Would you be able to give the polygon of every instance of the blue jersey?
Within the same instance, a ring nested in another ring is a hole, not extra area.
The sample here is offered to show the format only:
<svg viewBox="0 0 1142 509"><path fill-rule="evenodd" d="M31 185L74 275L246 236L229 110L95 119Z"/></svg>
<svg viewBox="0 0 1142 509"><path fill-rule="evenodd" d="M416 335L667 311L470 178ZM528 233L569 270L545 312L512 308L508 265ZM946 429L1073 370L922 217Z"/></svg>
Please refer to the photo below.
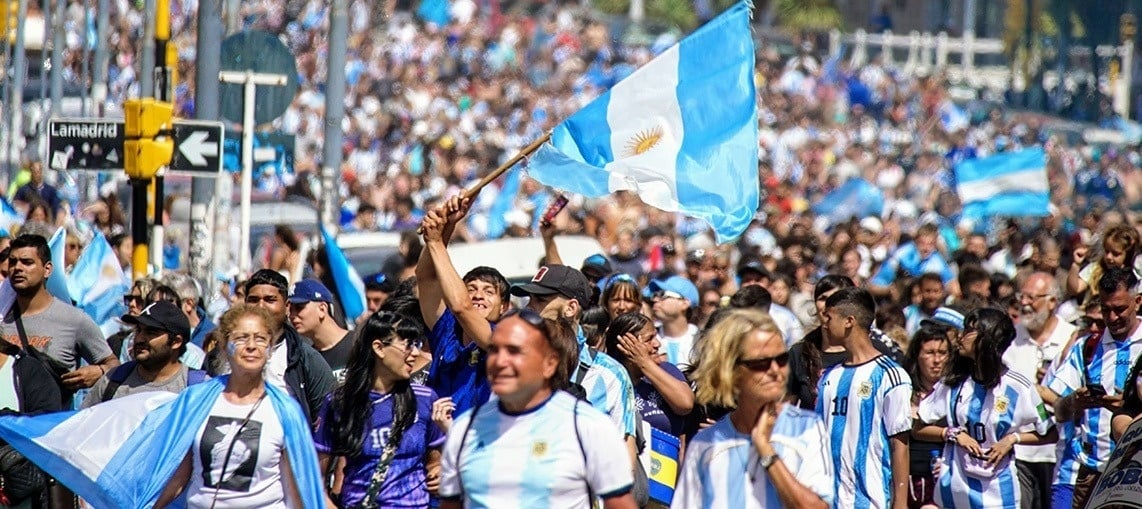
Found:
<svg viewBox="0 0 1142 509"><path fill-rule="evenodd" d="M426 386L412 384L416 402L414 423L404 432L375 503L380 507L411 508L428 507L429 494L425 486L425 457L428 449L439 449L444 443L444 434L431 419L432 405L436 398L435 393ZM362 503L371 478L388 440L393 420L393 399L391 395L372 392L371 397L373 408L365 429L366 434L360 455L348 457L344 470L345 476L340 501L342 506L354 506ZM320 411L314 442L319 453L331 454L333 445L331 395L326 400Z"/></svg>
<svg viewBox="0 0 1142 509"><path fill-rule="evenodd" d="M782 508L782 503L759 458L750 435L736 430L727 415L710 427L698 432L688 446L672 505L677 508L734 509ZM834 480L824 425L819 415L791 404L785 404L778 416L771 434L771 442L782 463L799 483L811 490L828 504L833 500Z"/></svg>
<svg viewBox="0 0 1142 509"><path fill-rule="evenodd" d="M918 415L922 422L962 428L978 442L982 449L987 450L1011 433L1033 431L1043 436L1050 428L1051 422L1034 384L1025 377L1009 369L1001 378L999 384L990 389L968 378L960 386L952 387L940 382L935 385L932 392L919 404ZM947 443L943 452L945 468L940 475L937 494L942 507L981 509L986 508L1016 509L1020 507L1021 491L1013 452L993 467L986 467L983 460L972 458L963 448Z"/></svg>
<svg viewBox="0 0 1142 509"><path fill-rule="evenodd" d="M829 437L831 457L835 474L835 508L872 508L883 509L891 506L893 492L890 437L911 431L912 425L911 398L912 388L909 374L889 357L881 355L870 361L857 365L838 364L827 370L818 384L817 413L822 416Z"/></svg>
<svg viewBox="0 0 1142 509"><path fill-rule="evenodd" d="M1077 342L1067 354L1066 359L1049 381L1047 387L1060 396L1065 396L1086 385L1101 385L1109 395L1122 395L1133 362L1142 354L1142 326L1126 339L1117 342L1108 332L1104 332L1088 361L1083 362L1085 342ZM1100 471L1113 452L1115 444L1110 440L1111 411L1097 406L1083 412L1076 431L1077 457L1080 465Z"/></svg>
<svg viewBox="0 0 1142 509"><path fill-rule="evenodd" d="M471 410L456 419L449 433L442 453L440 495L442 499L460 501L468 508L589 508L588 486L596 496L605 498L629 492L633 482L631 465L621 434L605 415L563 391L555 391L548 400L536 407L519 414L505 412L494 398L480 407L474 416Z"/></svg>
<svg viewBox="0 0 1142 509"><path fill-rule="evenodd" d="M871 278L870 283L879 286L889 286L900 276L918 277L925 273L938 273L945 284L954 279L954 275L949 265L939 252L934 252L927 257L922 258L914 243L908 243L898 248L883 264L875 275Z"/></svg>
<svg viewBox="0 0 1142 509"><path fill-rule="evenodd" d="M491 393L490 386L486 373L486 354L474 341L465 346L461 336L462 332L455 316L451 310L445 310L430 332L429 338L433 357L430 365L427 383L441 397L451 397L455 406L454 415L458 415L470 408L487 401Z"/></svg>

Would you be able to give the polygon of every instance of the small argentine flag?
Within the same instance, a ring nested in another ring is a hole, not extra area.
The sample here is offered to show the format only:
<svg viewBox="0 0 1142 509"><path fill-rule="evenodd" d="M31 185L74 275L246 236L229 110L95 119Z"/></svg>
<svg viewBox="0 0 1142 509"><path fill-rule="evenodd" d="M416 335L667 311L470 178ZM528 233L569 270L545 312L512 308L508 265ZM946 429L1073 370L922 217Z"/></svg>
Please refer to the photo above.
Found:
<svg viewBox="0 0 1142 509"><path fill-rule="evenodd" d="M957 191L963 205L963 213L965 217L977 219L999 216L1008 217L1041 217L1049 215L1049 186L1046 169L1046 156L1042 148L1033 148L1017 152L1005 153L982 159L974 159L961 162L954 168L957 184Z"/></svg>
<svg viewBox="0 0 1142 509"><path fill-rule="evenodd" d="M759 202L756 96L753 78L755 57L747 3L742 1L667 50L553 129L550 143L541 146L529 164L529 175L547 185L593 198L622 190L635 191L645 203L660 209L682 213L709 221L721 243L735 239L749 226Z"/></svg>

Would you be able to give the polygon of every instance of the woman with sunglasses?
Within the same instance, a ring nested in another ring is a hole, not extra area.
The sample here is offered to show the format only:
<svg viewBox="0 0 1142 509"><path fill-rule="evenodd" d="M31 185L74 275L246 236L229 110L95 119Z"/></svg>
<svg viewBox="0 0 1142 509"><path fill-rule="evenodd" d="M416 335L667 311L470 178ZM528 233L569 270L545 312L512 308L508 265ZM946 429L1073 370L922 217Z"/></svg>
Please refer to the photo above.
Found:
<svg viewBox="0 0 1142 509"><path fill-rule="evenodd" d="M674 436L681 436L686 420L694 405L694 395L681 371L665 360L665 356L659 353L660 344L653 321L640 313L632 312L617 316L606 331L606 352L620 362L627 370L632 381L635 381L635 399L643 420L655 428Z"/></svg>
<svg viewBox="0 0 1142 509"><path fill-rule="evenodd" d="M322 407L315 440L322 471L326 473L338 458L345 458L344 479L340 493L329 493L329 503L342 507L388 507L419 508L428 507L430 491L435 491L444 433L432 422L432 406L437 394L425 386L409 382L422 347L421 330L415 323L393 313L381 311L369 316L357 335L347 369L345 382L330 397Z"/></svg>
<svg viewBox="0 0 1142 509"><path fill-rule="evenodd" d="M266 310L255 306L239 305L224 314L219 328L223 338L222 346L230 367L230 374L187 389L174 402L173 414L183 416L197 430L183 461L167 484L155 507L166 507L185 492L186 507L194 508L250 508L317 507L321 502L319 489L314 484L320 477L307 421L300 408L286 392L266 380L264 375L274 343L273 324L278 321Z"/></svg>
<svg viewBox="0 0 1142 509"><path fill-rule="evenodd" d="M1022 492L1013 453L1015 444L1038 445L1054 443L1057 436L1033 381L1005 367L1001 356L1015 338L1015 326L1003 310L980 308L970 312L964 319L964 331L960 336L944 377L920 404L912 437L918 440L946 442L943 452L943 469L938 478L937 501L944 508L969 507L1019 508Z"/></svg>
<svg viewBox="0 0 1142 509"><path fill-rule="evenodd" d="M687 449L672 507L734 508L828 507L834 496L834 481L823 422L816 413L784 402L790 359L780 330L768 315L754 310L743 309L730 311L716 323L698 347L701 361L696 370L697 398L700 403L735 408L712 426L698 432Z"/></svg>

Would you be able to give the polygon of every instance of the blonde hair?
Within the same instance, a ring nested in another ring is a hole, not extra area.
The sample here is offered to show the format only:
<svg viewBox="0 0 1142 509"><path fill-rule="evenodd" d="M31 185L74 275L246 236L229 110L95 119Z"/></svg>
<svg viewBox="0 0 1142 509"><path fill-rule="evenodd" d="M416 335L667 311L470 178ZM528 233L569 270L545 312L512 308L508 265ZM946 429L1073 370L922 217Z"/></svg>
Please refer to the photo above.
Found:
<svg viewBox="0 0 1142 509"><path fill-rule="evenodd" d="M721 318L713 328L707 332L697 346L698 365L694 372L694 379L697 385L696 398L700 404L727 407L736 407L735 367L737 362L741 357L742 346L747 336L756 331L781 335L780 329L768 314L752 309L733 309Z"/></svg>

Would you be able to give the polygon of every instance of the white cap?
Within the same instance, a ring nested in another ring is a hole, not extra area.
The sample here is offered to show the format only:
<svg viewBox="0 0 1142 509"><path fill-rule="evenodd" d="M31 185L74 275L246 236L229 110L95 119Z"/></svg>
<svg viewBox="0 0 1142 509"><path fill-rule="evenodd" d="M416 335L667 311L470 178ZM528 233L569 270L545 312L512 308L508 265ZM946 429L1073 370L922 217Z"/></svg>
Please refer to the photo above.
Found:
<svg viewBox="0 0 1142 509"><path fill-rule="evenodd" d="M868 231L874 234L880 234L883 230L883 224L877 217L869 216L862 219L859 223L860 228Z"/></svg>

